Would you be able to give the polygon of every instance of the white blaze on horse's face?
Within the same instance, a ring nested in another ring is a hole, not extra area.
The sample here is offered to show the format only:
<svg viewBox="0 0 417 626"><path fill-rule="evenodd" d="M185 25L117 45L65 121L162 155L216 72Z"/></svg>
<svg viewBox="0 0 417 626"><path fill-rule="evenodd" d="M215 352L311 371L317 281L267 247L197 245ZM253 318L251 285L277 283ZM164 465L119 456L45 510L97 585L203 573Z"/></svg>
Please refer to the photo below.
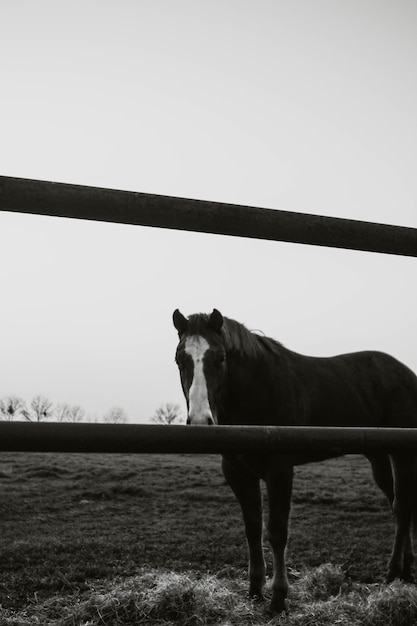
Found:
<svg viewBox="0 0 417 626"><path fill-rule="evenodd" d="M186 338L184 349L187 354L192 357L193 365L193 377L188 396L188 416L187 423L197 425L215 424L215 420L209 402L207 384L204 369L204 357L209 348L209 345L206 339L199 335L194 335Z"/></svg>

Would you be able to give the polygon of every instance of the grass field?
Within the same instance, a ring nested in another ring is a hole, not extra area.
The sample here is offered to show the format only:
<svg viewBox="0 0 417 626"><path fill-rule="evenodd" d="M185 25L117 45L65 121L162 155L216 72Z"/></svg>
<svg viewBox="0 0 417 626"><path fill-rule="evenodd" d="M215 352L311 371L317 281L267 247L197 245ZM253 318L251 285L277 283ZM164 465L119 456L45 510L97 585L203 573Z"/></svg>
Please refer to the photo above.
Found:
<svg viewBox="0 0 417 626"><path fill-rule="evenodd" d="M76 598L78 603L92 594L92 590L126 583L156 571L199 579L215 576L217 580L239 585L239 595L244 597L247 559L245 538L238 505L221 474L219 457L186 455L84 455L3 453L0 457L0 603L6 616L20 615L36 605ZM302 572L330 563L341 566L345 585L382 583L392 541L393 523L385 499L373 483L368 462L361 457L348 456L342 458L296 468L288 557L291 579L298 581ZM269 572L271 568L271 554L267 551Z"/></svg>

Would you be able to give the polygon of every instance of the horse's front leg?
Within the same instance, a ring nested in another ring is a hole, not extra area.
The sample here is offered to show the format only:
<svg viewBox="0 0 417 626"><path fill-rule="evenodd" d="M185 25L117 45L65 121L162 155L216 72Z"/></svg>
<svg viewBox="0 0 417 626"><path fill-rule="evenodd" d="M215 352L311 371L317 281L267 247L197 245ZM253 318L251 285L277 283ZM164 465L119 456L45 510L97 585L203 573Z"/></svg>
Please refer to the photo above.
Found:
<svg viewBox="0 0 417 626"><path fill-rule="evenodd" d="M249 596L255 598L262 600L263 596L262 590L265 580L265 563L263 554L262 539L262 503L260 485L260 479L242 464L236 461L224 457L222 465L223 473L226 480L236 496L240 504L244 521L249 553Z"/></svg>
<svg viewBox="0 0 417 626"><path fill-rule="evenodd" d="M288 525L291 501L293 473L293 466L283 461L278 461L270 467L265 478L268 492L269 508L268 537L273 551L274 571L272 587L271 612L280 613L287 610L286 601L289 586L286 569L285 554L288 532Z"/></svg>

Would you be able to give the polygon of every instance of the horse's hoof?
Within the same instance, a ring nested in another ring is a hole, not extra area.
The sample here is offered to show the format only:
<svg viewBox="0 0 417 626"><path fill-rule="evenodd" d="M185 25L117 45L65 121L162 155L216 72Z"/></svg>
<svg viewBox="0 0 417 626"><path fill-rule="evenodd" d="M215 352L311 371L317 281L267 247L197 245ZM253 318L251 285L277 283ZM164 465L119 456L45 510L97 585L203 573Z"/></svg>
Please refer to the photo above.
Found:
<svg viewBox="0 0 417 626"><path fill-rule="evenodd" d="M283 598L279 598L275 599L273 598L270 603L268 611L271 616L281 616L282 614L287 615L288 615L288 608L287 601Z"/></svg>
<svg viewBox="0 0 417 626"><path fill-rule="evenodd" d="M263 592L264 581L262 582L251 582L249 586L248 593L248 598L256 602L260 602L264 601L264 597Z"/></svg>
<svg viewBox="0 0 417 626"><path fill-rule="evenodd" d="M385 581L386 584L389 584L396 580L400 579L401 577L399 572L394 570L388 570L386 574Z"/></svg>
<svg viewBox="0 0 417 626"><path fill-rule="evenodd" d="M395 581L396 580L401 580L401 577L398 575L392 574L388 574L385 579L385 582L387 585Z"/></svg>
<svg viewBox="0 0 417 626"><path fill-rule="evenodd" d="M260 592L254 593L248 592L248 598L254 602L256 603L260 603L264 601L265 600L264 595Z"/></svg>

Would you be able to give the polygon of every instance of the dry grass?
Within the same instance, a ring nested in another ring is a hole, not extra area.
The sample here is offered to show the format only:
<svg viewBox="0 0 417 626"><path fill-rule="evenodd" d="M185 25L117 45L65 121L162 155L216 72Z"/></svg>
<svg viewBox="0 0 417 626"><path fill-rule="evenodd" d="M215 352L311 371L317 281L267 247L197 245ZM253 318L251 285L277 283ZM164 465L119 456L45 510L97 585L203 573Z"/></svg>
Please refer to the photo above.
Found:
<svg viewBox="0 0 417 626"><path fill-rule="evenodd" d="M168 626L178 624L185 626L257 626L262 624L288 626L410 626L417 623L417 591L414 585L408 585L397 582L387 585L367 585L351 582L344 576L340 567L326 564L297 575L297 579L293 584L290 600L290 612L288 616L271 617L267 610L267 603L254 603L245 597L246 579L222 579L211 575L197 576L191 573L185 574L152 570L119 582L108 583L79 596L54 598L14 614L0 608L0 623L4 626L134 626L142 624L153 626Z"/></svg>
<svg viewBox="0 0 417 626"><path fill-rule="evenodd" d="M3 453L0 459L0 606L20 611L31 601L39 602L58 595L88 592L92 580L102 581L127 578L147 569L164 568L178 572L194 571L196 575L217 574L225 568L233 567L242 571L247 569L247 549L239 506L221 474L219 458L213 456L167 455L86 455ZM368 462L360 457L347 457L296 468L288 556L288 566L297 570L316 567L325 562L341 562L354 581L362 583L382 582L393 536L392 519L384 498L373 482ZM266 557L269 574L272 566L272 557L266 542Z"/></svg>
<svg viewBox="0 0 417 626"><path fill-rule="evenodd" d="M247 599L247 550L239 507L221 474L219 458L209 456L4 454L0 455L0 626L128 626L132 625L166 626L177 624L188 626L257 626L261 624L292 626L357 626L406 626L417 624L417 598L414 586L372 584L382 582L392 539L392 520L383 497L374 485L366 459L349 457L297 468L288 554L291 582L288 617L270 618L266 603L256 604ZM273 567L269 549L265 550L269 575ZM342 569L325 562L343 562Z"/></svg>
<svg viewBox="0 0 417 626"><path fill-rule="evenodd" d="M293 613L283 623L289 626L413 626L417 623L417 590L415 586L397 581L388 585L366 585L342 580L340 569L327 564L305 574L295 590L304 601L295 604ZM322 596L319 600L306 600L314 589L313 596ZM337 592L334 584L338 579L341 583ZM326 588L329 593L326 599Z"/></svg>

